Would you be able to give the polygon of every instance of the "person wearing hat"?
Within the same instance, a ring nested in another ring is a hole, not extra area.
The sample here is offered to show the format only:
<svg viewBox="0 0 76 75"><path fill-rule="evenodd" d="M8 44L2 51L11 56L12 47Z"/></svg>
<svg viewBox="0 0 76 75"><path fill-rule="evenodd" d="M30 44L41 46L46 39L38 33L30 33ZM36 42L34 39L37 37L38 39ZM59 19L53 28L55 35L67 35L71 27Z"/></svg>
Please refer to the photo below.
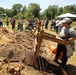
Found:
<svg viewBox="0 0 76 75"><path fill-rule="evenodd" d="M57 46L57 50L56 54L55 59L54 61L58 63L59 63L58 59L59 59L61 51L62 53L63 51L63 55L61 59L61 66L65 66L67 62L68 58L71 58L69 57L73 55L73 50L75 50L75 45L74 41L76 38L76 32L70 25L70 20L71 22L70 18L64 18L62 21L63 25L63 29L62 27L60 34L59 32L59 37L64 40L67 41L67 40L71 42L67 45L63 44L58 44Z"/></svg>

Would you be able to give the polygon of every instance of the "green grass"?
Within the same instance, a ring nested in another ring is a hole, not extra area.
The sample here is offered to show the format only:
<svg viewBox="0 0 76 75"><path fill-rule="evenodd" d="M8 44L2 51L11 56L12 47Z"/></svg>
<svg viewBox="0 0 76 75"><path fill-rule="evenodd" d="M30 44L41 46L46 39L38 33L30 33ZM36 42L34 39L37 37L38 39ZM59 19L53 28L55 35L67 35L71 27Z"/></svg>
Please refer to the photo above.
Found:
<svg viewBox="0 0 76 75"><path fill-rule="evenodd" d="M76 21L73 21L72 25L71 25L76 31Z"/></svg>

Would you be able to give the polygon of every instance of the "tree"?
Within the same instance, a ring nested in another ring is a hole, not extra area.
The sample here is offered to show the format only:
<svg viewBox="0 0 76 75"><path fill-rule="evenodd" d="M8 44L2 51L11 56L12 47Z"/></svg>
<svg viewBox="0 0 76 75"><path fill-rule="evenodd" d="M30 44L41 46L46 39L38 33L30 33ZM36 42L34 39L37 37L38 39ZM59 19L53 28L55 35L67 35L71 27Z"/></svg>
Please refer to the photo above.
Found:
<svg viewBox="0 0 76 75"><path fill-rule="evenodd" d="M20 17L22 18L23 16L21 12L19 13L17 13L17 18Z"/></svg>
<svg viewBox="0 0 76 75"><path fill-rule="evenodd" d="M38 17L39 19L40 13L41 8L40 8L39 4L35 3L30 3L28 7L28 10L35 16L33 17Z"/></svg>
<svg viewBox="0 0 76 75"><path fill-rule="evenodd" d="M5 11L4 13L4 8L0 7L0 16L4 15Z"/></svg>
<svg viewBox="0 0 76 75"><path fill-rule="evenodd" d="M48 18L47 17L45 12L42 12L40 16L41 17L44 19Z"/></svg>
<svg viewBox="0 0 76 75"><path fill-rule="evenodd" d="M58 8L58 5L49 5L49 7L48 8L43 11L45 12L40 13L40 11L41 9L39 4L35 3L30 3L27 8L25 4L24 6L21 4L14 4L11 9L5 9L1 7L0 8L0 17L3 15L5 17L4 15L7 15L9 17L14 17L15 16L16 17L21 16L23 18L28 18L26 17L32 18L36 17L34 18L38 17L36 18L41 18L46 19L44 18L53 19L57 16L61 14L67 13L68 12L74 14L76 14L76 5L75 4L71 5L70 5L63 7Z"/></svg>
<svg viewBox="0 0 76 75"><path fill-rule="evenodd" d="M11 10L9 9L5 9L6 16L10 17L11 15Z"/></svg>
<svg viewBox="0 0 76 75"><path fill-rule="evenodd" d="M12 9L14 12L13 11L14 15L18 15L16 14L22 11L22 9L23 5L21 4L14 4L12 7Z"/></svg>
<svg viewBox="0 0 76 75"><path fill-rule="evenodd" d="M58 10L58 6L56 5L51 6L51 5L44 11L47 18L50 19L54 19L56 15Z"/></svg>
<svg viewBox="0 0 76 75"><path fill-rule="evenodd" d="M63 12L63 8L61 6L59 9L58 7L58 11L57 15L61 15Z"/></svg>
<svg viewBox="0 0 76 75"><path fill-rule="evenodd" d="M24 5L22 9L23 12L26 12L27 10L26 6Z"/></svg>
<svg viewBox="0 0 76 75"><path fill-rule="evenodd" d="M22 9L23 20L25 17L26 19L25 13L26 15L27 9L25 5L24 5Z"/></svg>
<svg viewBox="0 0 76 75"><path fill-rule="evenodd" d="M34 18L34 14L33 16L32 12L29 11L31 10L27 10L24 16L25 18L29 17L27 18Z"/></svg>
<svg viewBox="0 0 76 75"><path fill-rule="evenodd" d="M73 5L69 5L64 7L63 13L67 13L68 12L74 14L76 13L76 7L74 3Z"/></svg>

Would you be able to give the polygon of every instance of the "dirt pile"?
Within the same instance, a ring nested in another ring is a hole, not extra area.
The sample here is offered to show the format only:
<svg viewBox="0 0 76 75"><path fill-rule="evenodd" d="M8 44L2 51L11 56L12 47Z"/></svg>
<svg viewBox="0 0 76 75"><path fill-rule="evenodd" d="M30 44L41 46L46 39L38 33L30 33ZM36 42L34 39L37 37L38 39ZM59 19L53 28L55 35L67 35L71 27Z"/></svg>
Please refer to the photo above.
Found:
<svg viewBox="0 0 76 75"><path fill-rule="evenodd" d="M30 32L25 31L25 32L18 32L18 31L12 32L13 33L9 32L10 31L4 28L0 30L0 32L3 32L0 35L1 38L0 38L1 42L0 42L0 57L3 57L6 58L8 61L22 61L25 58L25 55L27 51L32 51L34 42L33 38L31 38L31 36L30 36ZM4 31L6 31L4 32ZM3 34L3 33L5 33ZM29 35L27 36L27 35ZM28 50L26 51L26 50ZM7 31L7 32L6 32Z"/></svg>
<svg viewBox="0 0 76 75"><path fill-rule="evenodd" d="M0 75L32 75L30 74L35 75L52 75L50 74L45 72L41 72L37 70L36 70L32 67L31 67L27 65L32 65L33 59L32 61L34 54L33 48L34 44L34 37L31 37L31 32L29 31L17 32L19 31L11 31L7 28L1 28L0 31ZM41 52L41 53L45 52L45 50L44 46L45 47L46 45L44 44L44 40L42 46L41 51L43 48L44 48L44 50L42 51Z"/></svg>
<svg viewBox="0 0 76 75"><path fill-rule="evenodd" d="M31 67L25 65L19 62L11 63L7 63L9 64L1 63L0 61L0 75L32 75L30 74L35 75L44 75L44 74L38 71Z"/></svg>

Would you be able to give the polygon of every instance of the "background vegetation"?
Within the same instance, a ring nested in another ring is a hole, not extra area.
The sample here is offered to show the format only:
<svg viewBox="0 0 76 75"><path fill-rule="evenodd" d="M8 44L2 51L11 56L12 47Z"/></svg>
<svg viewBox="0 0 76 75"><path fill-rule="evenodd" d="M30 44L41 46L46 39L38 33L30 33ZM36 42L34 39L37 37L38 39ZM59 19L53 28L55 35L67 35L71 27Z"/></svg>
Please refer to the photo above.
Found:
<svg viewBox="0 0 76 75"><path fill-rule="evenodd" d="M46 19L44 18L52 19L57 18L55 17L61 14L69 12L69 13L76 14L76 5L75 4L66 6L64 7L58 7L58 5L49 5L46 10L42 11L44 12L40 12L41 10L41 8L39 4L35 3L30 3L27 8L26 5L22 6L24 5L17 3L19 4L14 4L11 9L5 9L2 7L0 7L0 17L4 17L4 18L8 16L9 17L16 17L14 18L22 17L23 19L28 17L29 18L41 18Z"/></svg>

